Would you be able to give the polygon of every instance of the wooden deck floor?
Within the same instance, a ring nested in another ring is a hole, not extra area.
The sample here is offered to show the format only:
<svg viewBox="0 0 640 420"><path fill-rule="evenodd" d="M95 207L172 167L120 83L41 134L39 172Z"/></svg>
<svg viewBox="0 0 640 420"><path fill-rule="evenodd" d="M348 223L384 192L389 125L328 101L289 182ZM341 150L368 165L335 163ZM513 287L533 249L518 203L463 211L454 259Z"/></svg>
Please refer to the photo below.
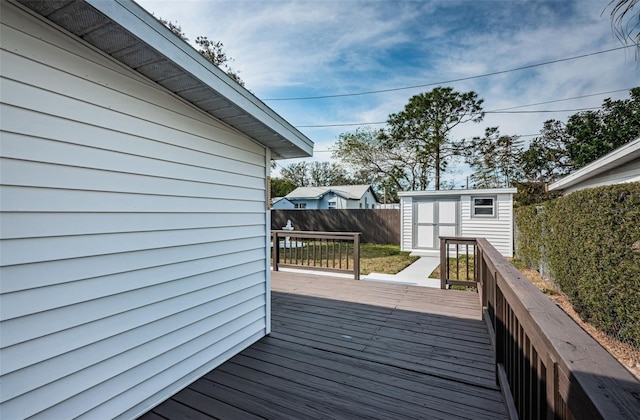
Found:
<svg viewBox="0 0 640 420"><path fill-rule="evenodd" d="M272 281L272 333L192 384L142 417L146 419L225 418L251 419L255 418L288 419L326 418L343 419L365 418L382 419L423 418L428 419L492 419L507 418L502 398L495 384L495 375L487 331L481 318L477 293L451 291L274 271Z"/></svg>

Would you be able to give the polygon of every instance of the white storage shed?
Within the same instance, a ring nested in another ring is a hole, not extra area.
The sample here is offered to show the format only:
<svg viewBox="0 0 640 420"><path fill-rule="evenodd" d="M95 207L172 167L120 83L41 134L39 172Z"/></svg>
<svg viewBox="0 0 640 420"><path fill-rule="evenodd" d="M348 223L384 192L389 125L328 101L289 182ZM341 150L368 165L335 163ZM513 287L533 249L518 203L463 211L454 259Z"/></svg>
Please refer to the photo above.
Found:
<svg viewBox="0 0 640 420"><path fill-rule="evenodd" d="M1 76L0 249L0 418L135 418L270 332L269 219L267 185L271 159L311 156L313 143L254 96L205 59L135 3L127 0L47 1L0 1Z"/></svg>
<svg viewBox="0 0 640 420"><path fill-rule="evenodd" d="M513 195L517 190L513 188L499 189L453 190L400 192L401 208L401 249L417 255L439 255L439 236L484 237L499 251L505 256L509 257L513 256Z"/></svg>

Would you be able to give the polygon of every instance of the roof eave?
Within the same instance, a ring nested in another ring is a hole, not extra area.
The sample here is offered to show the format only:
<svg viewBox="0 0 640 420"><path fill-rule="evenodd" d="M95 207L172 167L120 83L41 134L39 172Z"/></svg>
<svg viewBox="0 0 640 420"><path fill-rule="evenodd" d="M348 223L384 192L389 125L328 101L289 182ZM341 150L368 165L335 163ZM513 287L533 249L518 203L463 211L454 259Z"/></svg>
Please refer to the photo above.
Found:
<svg viewBox="0 0 640 420"><path fill-rule="evenodd" d="M640 137L639 137L591 163L580 169L549 185L549 190L551 191L567 189L577 184L630 161L640 157Z"/></svg>
<svg viewBox="0 0 640 420"><path fill-rule="evenodd" d="M174 34L153 16L132 0L86 0L82 2L62 0L47 2L28 0L17 0L22 4L86 41L122 63L135 70L206 112L271 149L272 158L281 159L312 156L313 142L251 93L202 56L193 48ZM139 65L139 57L145 55L154 57L148 65ZM171 77L157 69L161 66L171 71ZM126 54L122 51L135 50L137 54Z"/></svg>

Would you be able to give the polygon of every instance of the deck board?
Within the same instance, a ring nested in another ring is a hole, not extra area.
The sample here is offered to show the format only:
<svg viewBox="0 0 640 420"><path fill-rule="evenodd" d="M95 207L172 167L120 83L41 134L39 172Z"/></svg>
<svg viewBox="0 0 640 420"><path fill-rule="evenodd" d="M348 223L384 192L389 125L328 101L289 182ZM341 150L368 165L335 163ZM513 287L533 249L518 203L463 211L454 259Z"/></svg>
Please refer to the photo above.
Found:
<svg viewBox="0 0 640 420"><path fill-rule="evenodd" d="M481 318L477 294L470 292L421 288L413 286L357 281L326 276L275 271L272 276L272 333L259 341L144 415L143 419L172 418L260 418L283 419L318 418L350 419L357 418L388 419L432 418L437 419L494 419L507 418L503 400L495 382L495 371L486 327Z"/></svg>

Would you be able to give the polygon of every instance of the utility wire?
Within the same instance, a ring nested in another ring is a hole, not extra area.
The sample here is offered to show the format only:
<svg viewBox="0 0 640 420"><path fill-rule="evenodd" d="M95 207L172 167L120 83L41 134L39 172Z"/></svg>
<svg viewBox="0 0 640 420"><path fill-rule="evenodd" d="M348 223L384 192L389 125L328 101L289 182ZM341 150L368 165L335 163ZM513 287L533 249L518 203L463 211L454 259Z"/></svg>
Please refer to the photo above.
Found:
<svg viewBox="0 0 640 420"><path fill-rule="evenodd" d="M633 88L627 88L625 89L620 89L584 95L561 99L547 101L498 109L495 110L485 111L486 114L508 113L506 111L533 106L555 103L590 97L605 95L613 93L617 93L631 90ZM317 128L340 127L353 126L376 125L386 124L386 121L378 121L374 122L350 123L340 123L320 125L296 125L295 128ZM587 108L568 110L539 110L523 111L519 113L531 113L570 112L576 112L588 110L598 109L602 107L596 107L592 108Z"/></svg>
<svg viewBox="0 0 640 420"><path fill-rule="evenodd" d="M561 102L571 100L604 95L613 93L617 93L625 91L629 91L633 88L629 88L625 89L621 89L591 94L562 99L554 100L547 101L524 105L510 107L493 110L493 112L510 110L513 109L523 108L531 106L543 105L553 103Z"/></svg>
<svg viewBox="0 0 640 420"><path fill-rule="evenodd" d="M283 101L308 100L334 98L366 95L398 91L433 86L487 77L528 69L556 63L579 59L615 51L628 48L635 47L635 45L627 45L614 48L565 58L539 63L523 66L511 69L492 72L479 75L424 84L403 87L393 88L371 91L341 94L300 97L278 98L273 98L261 99L264 101Z"/></svg>
<svg viewBox="0 0 640 420"><path fill-rule="evenodd" d="M588 108L569 109L549 110L532 110L510 111L486 111L485 114L510 114L531 113L546 113L569 112L578 112L590 110L600 109L602 107L590 107Z"/></svg>
<svg viewBox="0 0 640 420"><path fill-rule="evenodd" d="M485 111L484 114L519 114L542 113L576 112L591 110L601 109L601 107L590 107L586 108L567 109L549 110L532 110L510 111L503 111L499 110L493 111ZM387 121L379 121L377 122L347 123L339 124L311 125L302 125L294 126L297 128L323 128L336 127L355 126L378 125L387 124Z"/></svg>

